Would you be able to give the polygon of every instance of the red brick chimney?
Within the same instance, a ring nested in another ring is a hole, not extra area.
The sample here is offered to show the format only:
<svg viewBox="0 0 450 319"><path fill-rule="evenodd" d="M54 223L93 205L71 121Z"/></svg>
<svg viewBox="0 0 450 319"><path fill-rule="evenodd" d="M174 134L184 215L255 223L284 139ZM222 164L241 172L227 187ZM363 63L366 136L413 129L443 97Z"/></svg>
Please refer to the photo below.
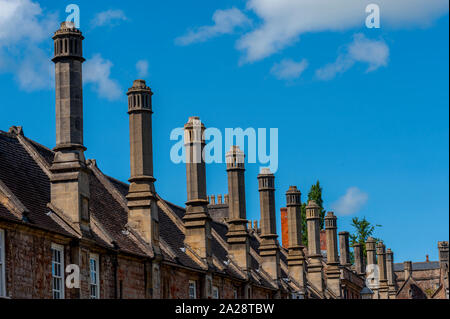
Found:
<svg viewBox="0 0 450 319"><path fill-rule="evenodd" d="M321 230L320 233L320 250L322 251L326 251L327 249L326 242L327 244L326 238L326 234L325 230Z"/></svg>
<svg viewBox="0 0 450 319"><path fill-rule="evenodd" d="M430 255L426 254L426 262L429 262L429 256Z"/></svg>
<svg viewBox="0 0 450 319"><path fill-rule="evenodd" d="M282 207L281 209L280 207L281 217L281 223L282 241L282 245L284 248L288 248L289 244L288 227L288 220L287 209L286 207Z"/></svg>

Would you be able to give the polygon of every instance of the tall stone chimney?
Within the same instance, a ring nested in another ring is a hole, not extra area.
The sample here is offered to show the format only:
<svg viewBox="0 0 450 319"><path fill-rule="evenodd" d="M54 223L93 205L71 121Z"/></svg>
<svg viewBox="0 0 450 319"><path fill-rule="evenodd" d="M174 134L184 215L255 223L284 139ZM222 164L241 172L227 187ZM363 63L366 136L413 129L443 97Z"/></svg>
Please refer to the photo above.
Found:
<svg viewBox="0 0 450 319"><path fill-rule="evenodd" d="M304 295L306 291L305 264L305 256L303 251L302 238L301 200L301 193L296 186L290 186L286 194L287 213L288 243L288 267L289 275L297 281L300 287L300 294Z"/></svg>
<svg viewBox="0 0 450 319"><path fill-rule="evenodd" d="M228 180L228 196L229 214L227 240L230 246L230 253L234 258L240 268L246 272L249 272L251 266L250 262L249 237L247 229L246 209L245 190L245 179L244 174L245 170L244 163L244 154L239 148L239 146L232 146L230 151L226 155L226 160Z"/></svg>
<svg viewBox="0 0 450 319"><path fill-rule="evenodd" d="M128 101L129 127L130 133L130 168L131 175L129 180L130 184L127 196L129 212L128 221L129 225L139 233L147 243L151 245L157 254L160 254L159 243L159 226L158 211L156 195L154 184L155 180L153 176L153 159L152 136L152 97L153 93L144 80L135 80L132 87L127 91Z"/></svg>
<svg viewBox="0 0 450 319"><path fill-rule="evenodd" d="M391 249L389 247L386 252L386 268L388 284L389 292L389 299L395 299L397 291L396 290L396 285L394 267L394 255Z"/></svg>
<svg viewBox="0 0 450 319"><path fill-rule="evenodd" d="M412 262L410 261L404 261L404 280L406 281L409 277L410 276L412 275Z"/></svg>
<svg viewBox="0 0 450 319"><path fill-rule="evenodd" d="M449 263L449 250L448 241L440 241L442 242L438 242L439 255L439 259L440 267L442 268L447 267L448 269Z"/></svg>
<svg viewBox="0 0 450 319"><path fill-rule="evenodd" d="M341 231L343 232L339 232L339 238L340 258L340 264L343 266L350 267L351 265L350 259L349 238L349 233L346 231Z"/></svg>
<svg viewBox="0 0 450 319"><path fill-rule="evenodd" d="M308 280L318 289L323 292L324 291L323 274L322 257L320 247L320 208L315 201L309 201L306 207L306 213L308 236L308 251L309 263L307 268L307 272Z"/></svg>
<svg viewBox="0 0 450 319"><path fill-rule="evenodd" d="M340 281L339 256L338 258L337 232L337 219L333 212L328 212L325 217L325 221L327 249L327 266L326 270L327 278L327 286L335 295L339 297L341 296Z"/></svg>
<svg viewBox="0 0 450 319"><path fill-rule="evenodd" d="M261 219L260 223L261 231L261 237L262 239L260 247L260 254L263 260L262 265L263 269L271 276L273 280L278 281L280 277L279 246L278 247L276 228L275 201L274 193L275 191L274 176L268 168L262 168L260 174L258 175L260 199L260 203Z"/></svg>
<svg viewBox="0 0 450 319"><path fill-rule="evenodd" d="M378 289L379 287L379 273L376 258L376 242L374 238L368 237L366 242L367 264L366 275L368 280L369 288L374 292L373 299L379 299Z"/></svg>
<svg viewBox="0 0 450 319"><path fill-rule="evenodd" d="M85 60L82 55L82 42L84 38L81 31L64 21L53 36L54 44L54 56L52 60L55 64L56 118L56 143L54 160L50 169L52 173L51 184L51 204L69 216L78 228L82 231L89 231L90 226L89 201L90 197L89 184L89 172L86 166L84 153L86 149L83 144L83 103L82 80L82 64Z"/></svg>
<svg viewBox="0 0 450 319"><path fill-rule="evenodd" d="M183 219L186 228L185 241L199 256L209 263L211 262L211 219L207 209L208 202L206 190L206 176L205 163L202 155L205 144L204 133L205 127L198 117L190 117L184 128L185 132L184 139L186 154L187 195L186 209L186 213Z"/></svg>
<svg viewBox="0 0 450 319"><path fill-rule="evenodd" d="M387 271L386 266L386 257L385 246L381 240L380 242L378 242L376 250L377 250L378 259L379 275L379 298L382 299L388 299L388 292L389 294L388 287Z"/></svg>
<svg viewBox="0 0 450 319"><path fill-rule="evenodd" d="M354 254L355 270L358 275L365 275L365 269L364 256L361 243L355 243L353 246L354 250Z"/></svg>

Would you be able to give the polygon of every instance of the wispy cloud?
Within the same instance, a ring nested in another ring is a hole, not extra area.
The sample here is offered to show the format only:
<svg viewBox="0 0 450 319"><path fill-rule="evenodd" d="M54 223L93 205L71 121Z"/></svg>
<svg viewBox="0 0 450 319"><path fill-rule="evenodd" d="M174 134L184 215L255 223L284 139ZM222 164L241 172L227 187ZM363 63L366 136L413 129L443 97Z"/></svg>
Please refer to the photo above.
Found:
<svg viewBox="0 0 450 319"><path fill-rule="evenodd" d="M123 93L117 81L111 78L111 69L113 65L111 61L102 58L101 54L95 54L92 58L87 60L84 65L84 82L93 85L95 90L101 98L105 98L111 101L119 99Z"/></svg>
<svg viewBox="0 0 450 319"><path fill-rule="evenodd" d="M214 22L214 24L209 26L202 26L190 31L185 35L175 39L175 43L179 45L188 45L197 42L203 42L207 40L223 34L230 34L234 32L237 27L241 27L250 24L250 20L237 8L232 8L227 10L218 10L214 12L212 19Z"/></svg>
<svg viewBox="0 0 450 319"><path fill-rule="evenodd" d="M343 53L338 56L335 62L326 65L316 71L316 77L321 80L332 80L337 74L346 72L348 70L357 62L369 64L366 72L371 72L383 66L387 66L389 58L389 48L383 40L374 40L368 39L361 33L354 35L354 41L346 46Z"/></svg>
<svg viewBox="0 0 450 319"><path fill-rule="evenodd" d="M282 80L292 80L300 77L303 72L305 71L308 66L308 63L306 59L304 59L298 62L294 61L290 59L283 59L281 62L277 63L272 67L271 72L277 79Z"/></svg>
<svg viewBox="0 0 450 319"><path fill-rule="evenodd" d="M129 19L127 17L125 14L122 10L116 9L111 9L104 11L100 12L92 19L91 24L94 27L109 26L113 26L118 25L121 21L125 21Z"/></svg>
<svg viewBox="0 0 450 319"><path fill-rule="evenodd" d="M261 21L256 28L242 36L238 41L237 48L243 52L243 58L241 62L251 62L263 59L297 42L302 34L315 32L348 30L354 28L363 28L366 16L365 7L374 0L342 0L338 1L320 0L279 0L275 1L261 0L247 0L247 9L252 11ZM449 9L448 0L430 0L426 1L420 0L378 0L377 4L381 7L381 17L383 26L389 26L399 28L409 28L413 26L430 24L433 20L447 13Z"/></svg>
<svg viewBox="0 0 450 319"><path fill-rule="evenodd" d="M30 0L0 0L0 72L12 74L21 89L25 91L32 91L52 88L54 73L52 64L50 60L52 47L48 42L49 35L58 28L58 22L57 15L53 13L49 13L43 14L43 11L39 4Z"/></svg>
<svg viewBox="0 0 450 319"><path fill-rule="evenodd" d="M335 202L331 204L332 209L338 214L343 215L351 215L357 213L367 202L369 197L368 194L362 191L356 187L351 187L347 189L346 193Z"/></svg>
<svg viewBox="0 0 450 319"><path fill-rule="evenodd" d="M138 73L138 76L142 78L148 76L148 72L149 64L147 60L139 60L136 64L136 69Z"/></svg>

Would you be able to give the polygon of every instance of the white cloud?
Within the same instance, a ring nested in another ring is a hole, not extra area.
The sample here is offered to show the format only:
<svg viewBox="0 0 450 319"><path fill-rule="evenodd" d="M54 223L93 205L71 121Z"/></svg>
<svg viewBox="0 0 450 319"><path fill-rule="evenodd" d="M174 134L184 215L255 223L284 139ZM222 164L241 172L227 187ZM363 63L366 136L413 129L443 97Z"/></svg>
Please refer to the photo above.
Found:
<svg viewBox="0 0 450 319"><path fill-rule="evenodd" d="M233 33L236 28L244 26L250 24L250 20L237 8L232 8L227 10L216 10L213 15L212 20L214 21L214 25L208 26L203 26L190 31L186 35L179 37L175 39L175 43L179 45L188 45L192 43L199 42L203 42L211 38L224 34L229 34Z"/></svg>
<svg viewBox="0 0 450 319"><path fill-rule="evenodd" d="M15 77L18 82L21 89L27 92L45 89L50 89L54 87L55 67L49 56L41 49L34 47L27 48L27 53L15 71Z"/></svg>
<svg viewBox="0 0 450 319"><path fill-rule="evenodd" d="M138 74L138 76L142 78L148 76L148 70L149 64L147 60L140 60L136 63L136 67Z"/></svg>
<svg viewBox="0 0 450 319"><path fill-rule="evenodd" d="M335 62L326 65L316 71L316 77L322 80L329 80L335 77L339 73L343 73L350 69L356 62L367 63L368 65L366 72L371 72L383 66L387 66L389 58L389 48L383 40L375 40L367 39L363 34L359 33L354 35L354 39L353 42L346 46L343 53L338 56Z"/></svg>
<svg viewBox="0 0 450 319"><path fill-rule="evenodd" d="M0 0L0 46L17 44L19 42L26 40L33 43L38 43L43 40L46 40L50 32L57 27L58 23L54 14L50 14L43 15L43 11L39 4L29 0Z"/></svg>
<svg viewBox="0 0 450 319"><path fill-rule="evenodd" d="M346 193L335 202L331 204L332 209L338 214L343 215L351 215L356 213L367 203L368 199L368 194L362 191L356 187L351 187L347 189Z"/></svg>
<svg viewBox="0 0 450 319"><path fill-rule="evenodd" d="M308 63L306 59L304 59L298 62L294 61L290 59L283 59L281 62L277 63L272 67L271 72L277 79L284 80L292 80L298 78L304 71L308 67Z"/></svg>
<svg viewBox="0 0 450 319"><path fill-rule="evenodd" d="M96 91L101 98L105 98L109 100L116 100L120 98L123 93L117 81L110 78L111 69L113 65L111 61L103 59L100 54L95 54L92 58L87 60L84 65L84 70L83 74L84 82L88 84L93 84Z"/></svg>
<svg viewBox="0 0 450 319"><path fill-rule="evenodd" d="M128 20L127 16L125 14L122 10L116 9L111 9L99 13L92 19L91 23L93 27L97 27L104 26L108 25L111 26L117 25L120 21L124 21Z"/></svg>
<svg viewBox="0 0 450 319"><path fill-rule="evenodd" d="M57 30L58 24L58 20L56 15L52 13L43 14L43 11L39 4L30 0L0 0L0 72L12 73L21 90L30 91L44 89L51 89L53 85L54 72L52 68L51 55L52 44L48 40L53 31Z"/></svg>
<svg viewBox="0 0 450 319"><path fill-rule="evenodd" d="M299 40L299 36L306 33L329 31L340 31L355 28L364 28L366 16L365 7L374 0L342 0L336 1L320 0L247 0L247 9L252 11L263 21L259 26L238 39L237 48L244 52L243 62L251 62L260 60L282 50L287 46L292 44ZM379 0L375 2L380 6L381 20L381 27L389 26L401 28L409 28L413 26L423 26L429 24L435 19L447 13L449 5L448 0Z"/></svg>

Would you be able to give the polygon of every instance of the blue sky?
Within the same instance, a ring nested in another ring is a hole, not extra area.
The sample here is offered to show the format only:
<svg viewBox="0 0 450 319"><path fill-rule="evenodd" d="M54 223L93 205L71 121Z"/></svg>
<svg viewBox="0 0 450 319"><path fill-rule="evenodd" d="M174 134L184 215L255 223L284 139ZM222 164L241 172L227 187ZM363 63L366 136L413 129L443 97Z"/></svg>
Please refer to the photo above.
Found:
<svg viewBox="0 0 450 319"><path fill-rule="evenodd" d="M382 225L376 232L394 252L396 261L424 261L426 253L437 260L437 241L448 240L449 234L449 90L448 1L422 0L372 1L380 5L381 29L366 29L364 7L369 1L344 0L337 3L319 0L307 9L305 0L175 1L75 1L81 11L81 29L85 36L84 55L87 59L84 69L84 115L86 156L97 159L99 167L106 173L125 182L129 176L129 154L127 105L125 92L136 78L144 78L153 90L153 132L156 187L162 197L182 206L186 199L185 166L171 162L169 154L173 143L168 137L174 128L183 126L189 116L198 115L207 127L226 128L278 128L279 167L276 173L276 212L285 205L285 192L290 185L298 185L305 201L310 186L317 180L321 181L326 209L337 211L339 230L350 230L351 217L357 216ZM13 125L23 125L26 136L50 147L54 146L55 136L52 46L51 34L66 17L65 7L72 2L19 0L0 0L0 129L6 130ZM259 204L256 178L260 164L247 164L246 179L247 215L249 219L259 219ZM227 194L225 164L209 164L206 169L208 194Z"/></svg>

